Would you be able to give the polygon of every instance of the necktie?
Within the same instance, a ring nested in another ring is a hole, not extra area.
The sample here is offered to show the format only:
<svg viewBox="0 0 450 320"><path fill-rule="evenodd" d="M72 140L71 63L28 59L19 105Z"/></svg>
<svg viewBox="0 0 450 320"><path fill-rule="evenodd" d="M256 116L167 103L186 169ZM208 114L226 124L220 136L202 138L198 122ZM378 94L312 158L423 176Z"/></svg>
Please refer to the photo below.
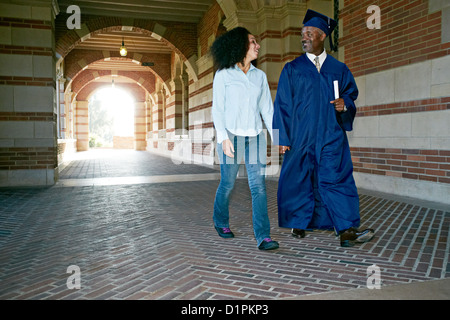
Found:
<svg viewBox="0 0 450 320"><path fill-rule="evenodd" d="M314 60L315 60L315 64L318 71L320 74L320 70L321 66L320 68L319 58L317 55Z"/></svg>

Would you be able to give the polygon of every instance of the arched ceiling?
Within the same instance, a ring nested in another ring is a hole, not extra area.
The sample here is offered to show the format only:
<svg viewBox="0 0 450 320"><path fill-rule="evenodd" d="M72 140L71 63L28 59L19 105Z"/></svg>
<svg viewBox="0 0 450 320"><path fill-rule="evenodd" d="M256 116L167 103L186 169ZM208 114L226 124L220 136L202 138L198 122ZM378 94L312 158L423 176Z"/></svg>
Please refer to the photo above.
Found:
<svg viewBox="0 0 450 320"><path fill-rule="evenodd" d="M82 42L76 47L77 49L98 50L108 50L115 51L122 45L122 39L129 52L148 53L158 53L169 54L173 51L166 44L154 38L142 33L136 31L118 30L113 30L103 33L97 33L93 34L87 39Z"/></svg>
<svg viewBox="0 0 450 320"><path fill-rule="evenodd" d="M120 1L116 0L80 0L76 1L70 0L58 0L59 8L65 12L67 7L74 4L80 7L81 14L134 18L154 20L183 22L192 23L198 23L208 9L216 0L125 0Z"/></svg>
<svg viewBox="0 0 450 320"><path fill-rule="evenodd" d="M141 19L159 21L170 21L180 23L197 24L216 0L113 0L58 0L60 13L55 22L55 31L57 40L68 31L65 20L72 13L67 11L67 7L71 5L79 5L82 23L88 18L93 16L123 18L132 20ZM158 37L151 36L147 33L141 32L136 28L123 26L119 28L113 28L105 29L99 32L93 32L74 47L72 51L79 51L75 55L83 56L82 51L118 52L123 40L129 52L128 58L132 59L135 53L145 56L153 54L160 55L171 55L174 50ZM85 69L97 70L126 71L149 71L149 66L142 66L139 62L154 62L152 61L141 61L136 63L127 59L106 59L87 65ZM132 82L132 80L124 78L118 81Z"/></svg>

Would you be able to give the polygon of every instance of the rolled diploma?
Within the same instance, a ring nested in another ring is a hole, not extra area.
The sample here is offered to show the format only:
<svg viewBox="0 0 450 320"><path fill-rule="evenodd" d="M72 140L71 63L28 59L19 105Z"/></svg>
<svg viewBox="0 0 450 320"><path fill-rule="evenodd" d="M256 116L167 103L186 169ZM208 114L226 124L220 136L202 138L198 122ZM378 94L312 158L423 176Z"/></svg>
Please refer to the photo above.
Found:
<svg viewBox="0 0 450 320"><path fill-rule="evenodd" d="M338 81L336 80L334 81L333 82L334 86L334 90L335 100L339 98L339 90Z"/></svg>

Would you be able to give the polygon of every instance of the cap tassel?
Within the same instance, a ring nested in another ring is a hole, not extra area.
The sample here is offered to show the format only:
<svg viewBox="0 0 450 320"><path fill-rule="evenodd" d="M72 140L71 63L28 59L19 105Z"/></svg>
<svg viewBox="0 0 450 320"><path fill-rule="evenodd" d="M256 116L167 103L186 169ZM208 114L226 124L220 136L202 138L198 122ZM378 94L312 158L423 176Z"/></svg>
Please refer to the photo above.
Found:
<svg viewBox="0 0 450 320"><path fill-rule="evenodd" d="M332 37L330 33L329 37L330 49L330 50L334 52L337 51L334 49L336 49L333 45Z"/></svg>
<svg viewBox="0 0 450 320"><path fill-rule="evenodd" d="M332 36L332 32L331 28L330 19L331 18L327 17L328 19L328 27L329 31L328 33L330 48L330 49L333 53L335 50L334 46L333 45Z"/></svg>

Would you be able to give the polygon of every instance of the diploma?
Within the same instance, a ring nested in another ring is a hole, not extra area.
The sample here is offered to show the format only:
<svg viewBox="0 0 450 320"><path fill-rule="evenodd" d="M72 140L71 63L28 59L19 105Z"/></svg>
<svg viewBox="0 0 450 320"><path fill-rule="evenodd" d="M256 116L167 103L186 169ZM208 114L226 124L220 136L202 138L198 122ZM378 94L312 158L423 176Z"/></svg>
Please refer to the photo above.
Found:
<svg viewBox="0 0 450 320"><path fill-rule="evenodd" d="M339 97L339 87L338 82L336 79L334 82L333 80L334 88L334 93L335 99L336 101Z"/></svg>

